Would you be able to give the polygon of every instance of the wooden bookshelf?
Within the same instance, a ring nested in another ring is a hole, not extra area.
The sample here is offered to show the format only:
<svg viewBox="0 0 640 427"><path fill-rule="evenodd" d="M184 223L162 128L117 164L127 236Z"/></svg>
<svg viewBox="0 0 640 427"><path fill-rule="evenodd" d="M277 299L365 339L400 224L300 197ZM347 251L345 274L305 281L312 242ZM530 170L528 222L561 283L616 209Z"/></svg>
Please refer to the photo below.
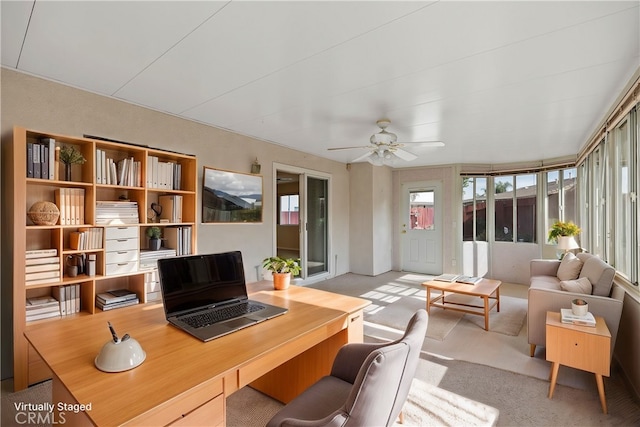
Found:
<svg viewBox="0 0 640 427"><path fill-rule="evenodd" d="M79 311L57 318L38 320L33 322L59 322L62 328L65 317L89 316L99 311L95 303L96 294L110 290L124 288L135 292L142 304L146 303L145 274L150 271L139 269L139 251L147 249L146 229L154 225L163 228L171 226L191 227L190 253L196 253L197 197L197 160L194 156L145 147L82 137L74 137L14 127L13 142L7 153L11 156L11 169L7 173L10 196L13 200L13 208L8 219L12 224L13 258L12 268L13 284L14 382L16 391L50 377L50 373L24 337L24 332L32 322L26 322L26 299L52 295L59 286L76 285ZM45 178L30 177L29 167L28 144L33 145L49 139L55 139L55 147L74 146L87 160L82 164L71 165L71 181L65 180L65 166L55 159L45 167L49 172ZM59 220L54 224L35 224L28 216L29 207L40 201L56 202L56 191L64 193L82 194L83 198L69 199L74 208L82 210L72 224ZM60 276L49 281L27 282L26 269L26 252L54 248L58 257ZM138 221L134 223L120 224L117 218L106 222L100 218L96 208L96 201L128 201L137 203ZM178 223L163 223L148 218L148 209L164 195L177 195L182 197L182 220ZM117 236L120 229L125 229L126 237L133 240L126 243L133 261L122 270L107 268L107 262L113 262L108 249L116 247L107 243L107 236ZM95 257L95 275L90 276L84 273L71 277L66 272L67 257ZM147 177L151 178L153 162L162 162L180 173L161 188L149 184ZM128 180L106 180L107 157L117 162L127 158L133 166ZM75 233L90 228L102 228L101 238L87 249L75 249ZM136 242L136 248L129 248L131 241Z"/></svg>

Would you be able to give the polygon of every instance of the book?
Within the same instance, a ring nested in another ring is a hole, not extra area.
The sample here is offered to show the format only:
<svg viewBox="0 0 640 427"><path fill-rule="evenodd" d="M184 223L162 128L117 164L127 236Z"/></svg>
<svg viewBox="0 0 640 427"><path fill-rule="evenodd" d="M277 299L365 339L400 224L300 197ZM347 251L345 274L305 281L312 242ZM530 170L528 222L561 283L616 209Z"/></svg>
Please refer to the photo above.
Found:
<svg viewBox="0 0 640 427"><path fill-rule="evenodd" d="M115 304L135 299L138 298L136 294L126 289L119 289L115 290L109 291L103 293L99 293L96 297L96 302L104 305Z"/></svg>
<svg viewBox="0 0 640 427"><path fill-rule="evenodd" d="M442 274L440 275L435 277L434 280L446 282L455 282L456 280L459 276L455 274Z"/></svg>
<svg viewBox="0 0 640 427"><path fill-rule="evenodd" d="M34 176L34 162L33 155L34 145L32 142L28 142L27 145L27 177L29 178L33 178Z"/></svg>
<svg viewBox="0 0 640 427"><path fill-rule="evenodd" d="M578 316L574 315L571 309L561 309L561 322L567 324L572 324L582 326L596 327L596 320L591 312L587 312L587 314L583 316Z"/></svg>
<svg viewBox="0 0 640 427"><path fill-rule="evenodd" d="M25 273L32 273L50 271L59 271L60 269L59 260L58 262L52 263L47 263L32 265L26 265L25 269ZM55 257L58 259L60 258Z"/></svg>
<svg viewBox="0 0 640 427"><path fill-rule="evenodd" d="M26 320L27 322L32 321L50 318L59 317L60 317L60 312L57 312L54 311L50 312L31 315L26 315Z"/></svg>
<svg viewBox="0 0 640 427"><path fill-rule="evenodd" d="M54 271L49 271L30 273L26 273L25 276L25 280L28 282L38 279L55 279L60 277L60 273L59 269Z"/></svg>
<svg viewBox="0 0 640 427"><path fill-rule="evenodd" d="M44 162L46 165L46 176L43 172L42 177L51 180L55 178L54 170L55 160L55 156L56 142L54 138L42 138L41 141L45 148L45 153Z"/></svg>
<svg viewBox="0 0 640 427"><path fill-rule="evenodd" d="M57 255L57 249L53 248L54 249L45 249L31 250L27 250L25 253L25 258L28 259L39 258L52 257Z"/></svg>
<svg viewBox="0 0 640 427"><path fill-rule="evenodd" d="M55 256L53 257L31 258L26 259L25 264L28 266L34 265L49 264L58 264L60 261L60 257Z"/></svg>
<svg viewBox="0 0 640 427"><path fill-rule="evenodd" d="M104 311L129 306L135 305L139 303L139 298L134 298L136 299L132 299L118 303L105 304L98 301L96 303L97 307Z"/></svg>
<svg viewBox="0 0 640 427"><path fill-rule="evenodd" d="M482 279L482 277L461 275L462 276L459 276L454 280L458 283L471 284L475 284L479 283Z"/></svg>

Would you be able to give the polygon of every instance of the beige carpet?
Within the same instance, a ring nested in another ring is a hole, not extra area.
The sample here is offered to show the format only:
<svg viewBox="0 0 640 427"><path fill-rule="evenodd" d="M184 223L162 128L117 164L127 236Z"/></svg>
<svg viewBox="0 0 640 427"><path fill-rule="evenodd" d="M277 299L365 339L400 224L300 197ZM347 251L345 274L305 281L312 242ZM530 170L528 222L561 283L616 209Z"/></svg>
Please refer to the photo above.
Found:
<svg viewBox="0 0 640 427"><path fill-rule="evenodd" d="M378 306L373 310L368 310L365 314L364 318L365 322L381 325L400 331L404 331L409 320L414 313L419 309L425 309L425 300L413 297L403 297L385 306ZM426 336L433 339L442 340L450 333L463 316L463 313L447 310L434 309L430 317Z"/></svg>

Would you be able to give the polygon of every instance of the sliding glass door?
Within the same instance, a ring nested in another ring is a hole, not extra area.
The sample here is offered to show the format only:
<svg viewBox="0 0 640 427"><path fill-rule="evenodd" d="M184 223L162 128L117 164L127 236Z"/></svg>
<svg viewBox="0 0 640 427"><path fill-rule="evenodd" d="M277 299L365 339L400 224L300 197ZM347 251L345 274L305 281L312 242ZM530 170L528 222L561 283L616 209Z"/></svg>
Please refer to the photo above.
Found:
<svg viewBox="0 0 640 427"><path fill-rule="evenodd" d="M328 209L327 205L328 201L328 179L306 176L306 233L306 247L307 251L306 262L306 277L327 272L328 272Z"/></svg>

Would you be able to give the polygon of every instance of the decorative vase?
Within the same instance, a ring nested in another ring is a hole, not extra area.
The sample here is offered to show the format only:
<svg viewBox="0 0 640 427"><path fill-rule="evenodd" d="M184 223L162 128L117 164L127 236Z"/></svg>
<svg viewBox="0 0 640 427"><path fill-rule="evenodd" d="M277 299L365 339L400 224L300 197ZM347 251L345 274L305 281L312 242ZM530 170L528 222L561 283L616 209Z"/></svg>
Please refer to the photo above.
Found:
<svg viewBox="0 0 640 427"><path fill-rule="evenodd" d="M157 239L151 238L149 240L149 249L152 250L159 250L161 246L161 239Z"/></svg>
<svg viewBox="0 0 640 427"><path fill-rule="evenodd" d="M71 181L71 175L72 165L68 163L65 163L65 181Z"/></svg>
<svg viewBox="0 0 640 427"><path fill-rule="evenodd" d="M273 278L274 288L276 290L287 290L290 285L291 277L291 273L272 273Z"/></svg>

